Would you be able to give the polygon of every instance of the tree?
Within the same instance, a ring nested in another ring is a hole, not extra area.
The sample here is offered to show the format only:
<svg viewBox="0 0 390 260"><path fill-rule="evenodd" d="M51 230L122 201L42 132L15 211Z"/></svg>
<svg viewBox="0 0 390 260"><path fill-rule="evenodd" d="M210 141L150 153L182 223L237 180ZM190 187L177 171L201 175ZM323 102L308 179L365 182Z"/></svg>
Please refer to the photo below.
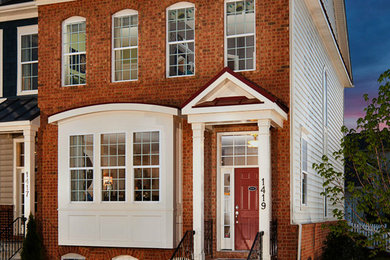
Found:
<svg viewBox="0 0 390 260"><path fill-rule="evenodd" d="M341 141L341 149L333 153L332 160L324 155L320 164L313 164L313 168L325 179L323 193L334 207L333 214L338 220L344 220L344 203L356 202L357 208L352 210L357 225L364 229L370 226L366 224L378 224L379 228L374 234L364 238L353 232L346 221L339 221L335 226L331 227L332 231L348 235L356 242L364 246L374 246L379 250L386 249L385 235L390 236L390 138L389 130L390 121L390 70L386 70L377 80L381 84L378 91L378 97L370 99L367 94L363 95L367 105L364 110L365 115L357 120L357 129L349 129L343 125L342 130L344 136ZM345 172L337 171L333 165L334 160L341 161L345 167ZM345 201L346 193L348 193L351 199Z"/></svg>
<svg viewBox="0 0 390 260"><path fill-rule="evenodd" d="M44 259L42 243L40 237L38 233L37 226L35 219L32 214L30 214L27 225L27 232L26 237L23 242L23 245L21 253L21 259L24 260L39 260Z"/></svg>

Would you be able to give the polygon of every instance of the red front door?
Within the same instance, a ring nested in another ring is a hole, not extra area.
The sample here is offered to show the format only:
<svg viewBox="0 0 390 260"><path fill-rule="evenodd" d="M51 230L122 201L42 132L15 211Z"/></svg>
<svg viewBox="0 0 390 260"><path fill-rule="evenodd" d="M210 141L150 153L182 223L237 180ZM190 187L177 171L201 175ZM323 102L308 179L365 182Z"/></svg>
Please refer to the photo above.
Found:
<svg viewBox="0 0 390 260"><path fill-rule="evenodd" d="M258 168L235 168L235 205L234 211L235 221L234 219L235 227L235 250L250 250L255 237L259 229L259 192L258 188L259 182L259 173Z"/></svg>

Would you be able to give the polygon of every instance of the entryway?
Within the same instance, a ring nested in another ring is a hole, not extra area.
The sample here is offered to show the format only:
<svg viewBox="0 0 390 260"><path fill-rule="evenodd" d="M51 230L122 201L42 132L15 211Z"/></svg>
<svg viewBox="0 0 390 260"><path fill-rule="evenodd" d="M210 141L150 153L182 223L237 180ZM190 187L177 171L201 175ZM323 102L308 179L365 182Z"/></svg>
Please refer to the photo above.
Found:
<svg viewBox="0 0 390 260"><path fill-rule="evenodd" d="M219 161L219 188L222 192L218 198L219 212L220 217L217 224L220 228L218 239L219 250L242 251L250 250L257 232L259 231L259 187L258 149L255 132L235 132L231 133L218 133Z"/></svg>

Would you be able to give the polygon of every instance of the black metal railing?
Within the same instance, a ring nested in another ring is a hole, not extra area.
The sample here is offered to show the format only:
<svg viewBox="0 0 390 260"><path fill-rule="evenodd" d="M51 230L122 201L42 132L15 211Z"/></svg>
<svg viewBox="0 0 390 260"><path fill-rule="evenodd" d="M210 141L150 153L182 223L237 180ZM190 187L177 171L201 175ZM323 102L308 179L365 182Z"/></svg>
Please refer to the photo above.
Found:
<svg viewBox="0 0 390 260"><path fill-rule="evenodd" d="M273 260L277 260L277 253L278 249L277 242L277 220L273 220L275 221L271 221L270 239L270 249L271 259Z"/></svg>
<svg viewBox="0 0 390 260"><path fill-rule="evenodd" d="M0 236L0 260L9 260L19 252L22 247L26 228L25 229L26 219L23 217L19 217L1 231Z"/></svg>
<svg viewBox="0 0 390 260"><path fill-rule="evenodd" d="M247 258L247 260L256 259L261 260L264 258L262 257L263 251L263 239L264 231L260 231L262 232L257 232L255 239L252 245L251 249Z"/></svg>
<svg viewBox="0 0 390 260"><path fill-rule="evenodd" d="M193 260L194 258L194 237L195 231L193 230L189 230L188 232L187 230L180 242L170 259L173 260Z"/></svg>
<svg viewBox="0 0 390 260"><path fill-rule="evenodd" d="M205 255L211 257L209 258L213 258L213 220L211 219L212 220L205 221L204 229L205 235L204 239Z"/></svg>

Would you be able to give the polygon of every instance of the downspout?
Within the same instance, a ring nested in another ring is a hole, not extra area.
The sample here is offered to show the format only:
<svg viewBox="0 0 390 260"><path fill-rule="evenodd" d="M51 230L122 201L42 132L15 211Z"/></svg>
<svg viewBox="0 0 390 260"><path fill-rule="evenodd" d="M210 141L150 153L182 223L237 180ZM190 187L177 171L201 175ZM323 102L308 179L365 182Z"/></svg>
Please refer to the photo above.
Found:
<svg viewBox="0 0 390 260"><path fill-rule="evenodd" d="M300 260L301 258L301 252L302 236L302 224L298 224L299 231L298 234L298 247L297 260Z"/></svg>

